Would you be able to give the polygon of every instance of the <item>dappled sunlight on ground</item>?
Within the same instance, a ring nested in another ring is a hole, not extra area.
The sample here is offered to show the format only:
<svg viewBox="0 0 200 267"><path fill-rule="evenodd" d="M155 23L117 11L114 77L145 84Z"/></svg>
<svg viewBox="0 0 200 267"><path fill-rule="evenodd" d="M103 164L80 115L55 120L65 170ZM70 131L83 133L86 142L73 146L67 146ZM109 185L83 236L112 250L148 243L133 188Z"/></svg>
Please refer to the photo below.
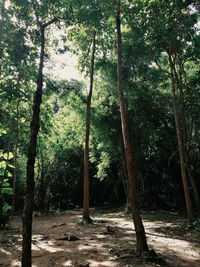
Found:
<svg viewBox="0 0 200 267"><path fill-rule="evenodd" d="M69 266L73 266L72 263L72 261L70 260L65 262L64 261L63 266L65 267Z"/></svg>
<svg viewBox="0 0 200 267"><path fill-rule="evenodd" d="M179 258L185 261L190 260L194 265L196 260L200 267L200 251L198 251L192 250L191 242L186 241L171 237L168 237L161 234L153 233L149 233L147 230L147 235L149 244L151 244L158 253L164 253L165 256L170 256ZM190 267L187 264L185 265L183 261L182 265L182 266L186 266Z"/></svg>
<svg viewBox="0 0 200 267"><path fill-rule="evenodd" d="M103 214L99 213L93 214L94 224L86 225L81 225L79 222L82 217L80 212L71 211L60 214L48 215L41 216L34 218L33 229L32 255L33 267L50 267L81 266L98 267L102 266L107 267L113 267L134 266L138 267L147 266L153 266L153 263L147 263L143 260L136 258L135 254L136 242L132 220L121 212L107 213ZM168 262L169 266L180 267L196 267L200 266L199 243L188 240L184 240L185 236L173 236L173 229L177 229L179 225L166 220L155 220L155 218L149 221L146 218L144 223L150 248L152 248ZM15 267L20 267L21 249L21 238L19 230L21 227L21 219L15 218L12 222L12 229L0 233L0 266L6 267L10 266ZM170 229L170 236L166 230Z"/></svg>
<svg viewBox="0 0 200 267"><path fill-rule="evenodd" d="M0 248L0 252L4 253L6 255L11 255L11 252L9 252L5 250L2 248Z"/></svg>
<svg viewBox="0 0 200 267"><path fill-rule="evenodd" d="M89 264L90 267L93 267L100 266L98 267L102 266L113 267L117 266L117 264L110 261L103 261L99 262L94 260L88 260Z"/></svg>
<svg viewBox="0 0 200 267"><path fill-rule="evenodd" d="M14 260L11 262L11 267L16 267L21 266L21 265L20 261Z"/></svg>

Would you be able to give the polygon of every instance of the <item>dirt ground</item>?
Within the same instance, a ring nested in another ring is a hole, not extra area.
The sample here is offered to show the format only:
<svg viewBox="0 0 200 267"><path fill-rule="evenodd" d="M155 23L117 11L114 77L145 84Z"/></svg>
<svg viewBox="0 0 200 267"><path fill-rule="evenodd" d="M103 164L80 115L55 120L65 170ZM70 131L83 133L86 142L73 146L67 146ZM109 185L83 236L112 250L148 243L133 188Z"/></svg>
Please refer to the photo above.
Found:
<svg viewBox="0 0 200 267"><path fill-rule="evenodd" d="M163 266L186 267L200 267L200 234L197 225L188 224L187 220L174 213L164 212L147 212L142 215L150 249L154 249L161 259L137 258L135 251L135 234L131 218L122 212L100 211L91 210L91 213L95 223L88 225L84 225L80 224L81 218L81 211L69 211L56 214L35 214L33 225L33 240L32 255L33 267L63 267L67 266L108 267L121 267L125 266L130 267L154 266L158 267ZM20 266L21 248L21 219L19 216L13 218L10 224L10 229L0 232L0 266L9 267L7 266L15 267Z"/></svg>

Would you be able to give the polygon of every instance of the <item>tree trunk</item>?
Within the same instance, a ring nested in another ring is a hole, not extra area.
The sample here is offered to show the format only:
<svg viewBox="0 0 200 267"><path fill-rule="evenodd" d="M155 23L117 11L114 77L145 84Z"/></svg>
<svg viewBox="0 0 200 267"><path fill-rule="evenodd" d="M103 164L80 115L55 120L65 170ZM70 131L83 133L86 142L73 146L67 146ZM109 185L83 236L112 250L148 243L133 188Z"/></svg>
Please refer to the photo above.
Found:
<svg viewBox="0 0 200 267"><path fill-rule="evenodd" d="M33 100L32 113L32 117L30 125L30 138L27 158L26 175L25 195L25 199L22 220L22 267L31 267L32 263L31 242L32 244L32 217L34 201L34 191L35 187L34 174L34 168L36 155L37 141L37 136L39 131L40 115L40 107L42 100L43 76L44 57L45 41L45 28L58 20L58 18L54 18L46 23L45 24L41 24L37 15L36 15L37 21L40 28L40 56L38 72L37 79L37 84L36 89ZM34 10L36 14L36 13L35 7ZM34 2L32 6L34 7Z"/></svg>
<svg viewBox="0 0 200 267"><path fill-rule="evenodd" d="M120 0L116 0L117 4L117 14L116 18L117 34L117 69L118 85L118 89L120 104L121 121L125 153L126 157L126 161L128 176L128 180L130 195L132 214L134 224L136 233L137 245L137 250L139 254L141 254L146 251L148 251L148 247L144 228L140 214L137 202L136 195L136 172L135 161L133 153L130 142L129 135L127 116L125 100L123 89L122 74L122 64L121 41L121 33L120 10Z"/></svg>
<svg viewBox="0 0 200 267"><path fill-rule="evenodd" d="M195 179L193 175L192 176L192 172L189 164L187 162L187 171L188 175L192 188L194 194L194 198L197 211L200 213L200 197L198 187Z"/></svg>
<svg viewBox="0 0 200 267"><path fill-rule="evenodd" d="M186 169L186 164L184 154L185 148L184 150L183 136L181 124L179 105L178 100L177 93L177 86L175 78L175 68L172 56L171 56L169 52L169 59L171 72L172 90L173 96L173 100L174 112L176 129L178 144L180 161L181 171L182 180L183 184L185 198L188 217L190 219L194 218L193 217L193 212L191 200L190 196L189 187Z"/></svg>
<svg viewBox="0 0 200 267"><path fill-rule="evenodd" d="M96 44L96 33L94 30L93 37L93 43L91 60L90 73L90 85L89 92L87 100L86 119L85 139L84 158L84 171L83 176L84 180L83 197L83 222L86 223L90 223L91 221L90 215L89 212L89 195L90 197L89 190L89 145L90 125L91 105L91 101L93 89L94 67L95 54Z"/></svg>
<svg viewBox="0 0 200 267"><path fill-rule="evenodd" d="M32 244L32 215L33 211L34 193L35 182L34 181L34 169L36 154L37 141L37 137L39 129L39 123L40 107L42 100L43 75L44 55L45 39L44 32L45 28L41 26L41 38L40 59L37 82L37 87L34 95L33 104L32 110L33 110L31 123L30 126L30 141L29 145L28 154L26 174L25 200L23 214L22 223L23 221L22 234L23 238L22 245L22 267L31 267L32 263L31 242Z"/></svg>

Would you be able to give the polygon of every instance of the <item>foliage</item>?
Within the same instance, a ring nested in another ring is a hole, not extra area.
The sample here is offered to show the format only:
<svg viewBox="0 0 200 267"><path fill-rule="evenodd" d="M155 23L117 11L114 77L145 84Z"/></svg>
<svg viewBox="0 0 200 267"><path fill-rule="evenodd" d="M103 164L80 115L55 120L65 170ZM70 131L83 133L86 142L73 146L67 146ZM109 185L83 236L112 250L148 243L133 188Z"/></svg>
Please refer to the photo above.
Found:
<svg viewBox="0 0 200 267"><path fill-rule="evenodd" d="M136 160L139 177L138 182L138 194L141 206L145 208L183 208L183 195L179 167L173 110L169 56L169 49L177 60L176 65L177 69L183 66L182 78L183 82L184 108L188 140L187 144L193 175L198 182L200 167L199 131L200 127L199 82L199 26L198 1L135 0L137 1L122 1L122 49L123 63L122 68L132 145L136 150ZM107 202L121 204L126 202L126 169L124 165L124 155L120 122L119 104L117 94L115 26L115 1L70 0L46 1L34 1L36 12L43 23L54 17L60 18L53 30L47 30L46 41L47 45L45 63L50 59L51 53L69 51L77 55L79 68L88 78L90 56L89 52L91 44L93 30L97 31L97 47L95 69L94 91L92 105L90 151L91 173L91 204L101 205ZM39 34L37 30L37 19L31 1L11 0L9 5L5 5L1 10L0 29L0 132L5 134L0 135L1 157L1 196L10 206L11 189L12 184L13 170L12 166L16 157L16 209L22 207L29 134L29 123L31 115L31 101L35 88L35 79L37 72ZM62 209L82 204L82 178L84 125L87 94L87 82L59 80L46 74L44 82L44 93L41 111L41 121L35 169L36 177L35 207L40 208L44 204L43 208ZM8 150L15 158L8 160L3 157ZM56 35L52 37L61 28L62 44Z"/></svg>
<svg viewBox="0 0 200 267"><path fill-rule="evenodd" d="M12 171L13 165L10 164L10 160L13 158L13 154L10 152L5 153L3 150L0 150L0 217L3 216L7 216L9 212L11 209L11 205L10 197L12 197L13 193L13 191L11 185Z"/></svg>

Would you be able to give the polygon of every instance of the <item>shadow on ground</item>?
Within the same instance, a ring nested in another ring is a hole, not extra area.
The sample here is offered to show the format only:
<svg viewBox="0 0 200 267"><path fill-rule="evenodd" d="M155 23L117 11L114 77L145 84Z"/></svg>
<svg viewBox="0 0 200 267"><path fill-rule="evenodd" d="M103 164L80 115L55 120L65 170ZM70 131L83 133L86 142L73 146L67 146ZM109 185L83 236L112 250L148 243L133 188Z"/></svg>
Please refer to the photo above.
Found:
<svg viewBox="0 0 200 267"><path fill-rule="evenodd" d="M77 211L72 211L61 214L47 215L34 218L33 229L33 267L91 266L103 266L107 267L140 266L165 266L159 259L149 263L147 258L139 259L135 253L136 242L132 221L121 212L104 213L93 213L95 220L94 224L88 225L81 225L79 222L81 218L81 213ZM173 224L171 218L167 219L157 220L153 219L147 220L147 213L144 222L150 248L155 250L162 259L166 260L168 266L181 267L196 267L200 266L198 250L200 246L198 242L185 239L183 235L178 235L179 218L173 218L174 222ZM11 223L12 229L0 233L0 265L5 267L9 266L14 267L20 266L21 248L21 236L20 234L21 222L20 218L14 218ZM175 230L175 234L173 236L173 230Z"/></svg>

